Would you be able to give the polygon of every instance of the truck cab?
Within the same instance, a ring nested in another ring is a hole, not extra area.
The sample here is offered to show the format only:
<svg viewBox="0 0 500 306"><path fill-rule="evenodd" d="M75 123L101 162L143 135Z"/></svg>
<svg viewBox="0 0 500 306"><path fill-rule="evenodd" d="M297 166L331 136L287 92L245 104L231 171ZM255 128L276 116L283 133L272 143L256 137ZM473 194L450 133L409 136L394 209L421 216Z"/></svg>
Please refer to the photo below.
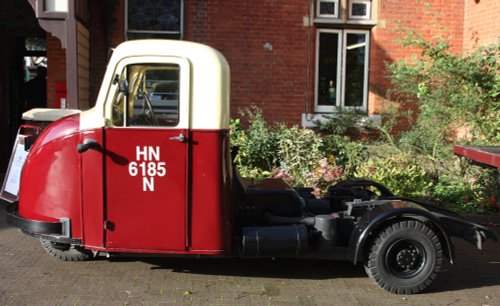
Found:
<svg viewBox="0 0 500 306"><path fill-rule="evenodd" d="M240 177L232 167L229 138L230 80L229 66L223 55L211 47L191 42L160 40L137 40L123 43L115 49L111 58L94 108L62 118L40 132L25 136L27 155L22 172L18 198L8 209L8 221L26 233L40 238L43 246L49 253L63 260L84 260L100 255L140 254L202 256L274 257L278 256L350 260L354 263L363 262L369 276L382 288L395 293L414 293L425 289L436 276L445 257L453 262L454 252L451 237L462 238L480 247L485 238L497 239L489 230L479 225L466 222L461 216L428 204L398 197L378 183L364 180L351 180L331 187L327 198L315 199L306 191L296 190L279 180L270 179L262 182L252 182Z"/></svg>

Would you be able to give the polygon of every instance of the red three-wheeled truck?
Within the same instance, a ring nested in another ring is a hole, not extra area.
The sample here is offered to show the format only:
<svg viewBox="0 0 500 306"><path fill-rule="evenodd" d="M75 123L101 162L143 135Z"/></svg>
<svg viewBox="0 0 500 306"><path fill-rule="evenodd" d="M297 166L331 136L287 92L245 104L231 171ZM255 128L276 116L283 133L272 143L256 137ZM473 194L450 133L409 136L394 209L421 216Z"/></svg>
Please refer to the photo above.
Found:
<svg viewBox="0 0 500 306"><path fill-rule="evenodd" d="M417 293L429 286L436 277L445 259L453 262L455 256L452 237L462 238L480 248L485 238L496 239L495 235L485 227L465 221L460 215L428 204L395 196L385 187L375 182L363 180L350 180L330 187L328 195L322 199L315 199L303 190L295 190L281 181L271 179L260 182L245 181L233 170L229 142L229 97L230 79L228 63L219 52L205 45L180 41L144 40L125 42L116 48L111 58L94 108L61 118L42 130L36 127L25 127L18 137L2 194L12 202L7 209L8 222L30 235L38 237L47 252L62 260L73 261L90 259L99 255L112 256L137 254L234 257L250 258L265 257L294 257L348 260L355 264L364 264L367 273L382 289L399 294Z"/></svg>

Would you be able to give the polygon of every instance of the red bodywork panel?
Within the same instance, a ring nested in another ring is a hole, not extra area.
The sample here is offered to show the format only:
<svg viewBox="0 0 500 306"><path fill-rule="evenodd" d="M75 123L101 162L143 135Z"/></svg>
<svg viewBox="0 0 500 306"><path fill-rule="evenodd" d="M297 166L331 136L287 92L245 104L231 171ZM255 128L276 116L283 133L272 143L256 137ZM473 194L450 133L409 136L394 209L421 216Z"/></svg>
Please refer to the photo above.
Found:
<svg viewBox="0 0 500 306"><path fill-rule="evenodd" d="M104 230L103 226L104 218L104 157L103 150L89 150L81 155L82 199L83 233L83 242L88 247L102 248L104 244ZM80 143L83 143L85 139L91 139L99 143L100 148L104 148L104 138L103 129L83 131L80 137Z"/></svg>
<svg viewBox="0 0 500 306"><path fill-rule="evenodd" d="M55 122L43 131L33 145L31 149L23 169L19 197L19 215L27 219L52 222L57 222L61 218L71 218L71 237L82 238L81 202L80 155L75 151L80 139L79 129L79 115L73 115Z"/></svg>
<svg viewBox="0 0 500 306"><path fill-rule="evenodd" d="M114 252L131 252L181 254L222 254L231 252L232 214L230 199L231 165L229 153L229 130L200 130L192 131L168 128L114 128L79 131L79 114L56 121L42 132L31 149L23 171L19 204L19 216L32 220L58 222L60 218L69 218L71 222L71 238L81 239L83 246L90 249ZM86 139L91 139L99 144L99 148L90 149L80 154L75 148ZM172 138L184 134L188 140L183 142Z"/></svg>
<svg viewBox="0 0 500 306"><path fill-rule="evenodd" d="M231 162L229 152L229 131L200 131L191 131L192 146L191 163L192 176L191 189L192 200L191 205L191 251L196 252L209 251L213 253L226 253L231 250L232 226L232 209L230 196L231 168Z"/></svg>

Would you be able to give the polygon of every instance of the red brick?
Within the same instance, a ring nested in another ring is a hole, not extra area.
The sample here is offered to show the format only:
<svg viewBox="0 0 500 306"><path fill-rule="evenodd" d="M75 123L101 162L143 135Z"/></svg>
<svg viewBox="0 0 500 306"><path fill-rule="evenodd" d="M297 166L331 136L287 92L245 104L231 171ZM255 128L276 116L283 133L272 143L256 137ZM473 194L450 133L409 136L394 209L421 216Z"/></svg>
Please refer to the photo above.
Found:
<svg viewBox="0 0 500 306"><path fill-rule="evenodd" d="M47 78L47 106L49 108L58 106L60 105L56 105L55 97L56 85L57 82L66 82L66 50L61 47L61 43L58 39L51 35L47 33L46 40L46 49L48 61Z"/></svg>

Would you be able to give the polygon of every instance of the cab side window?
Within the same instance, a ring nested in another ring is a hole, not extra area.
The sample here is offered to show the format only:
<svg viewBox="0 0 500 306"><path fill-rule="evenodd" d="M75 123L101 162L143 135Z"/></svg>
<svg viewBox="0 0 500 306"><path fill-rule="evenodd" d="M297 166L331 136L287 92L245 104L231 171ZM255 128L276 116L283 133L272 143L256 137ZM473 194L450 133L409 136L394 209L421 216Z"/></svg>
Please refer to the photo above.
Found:
<svg viewBox="0 0 500 306"><path fill-rule="evenodd" d="M126 67L120 78L120 84L119 89L113 101L112 118L113 125L118 126L143 126L147 127L168 126L177 126L179 122L179 87L180 67L176 64L134 64Z"/></svg>

